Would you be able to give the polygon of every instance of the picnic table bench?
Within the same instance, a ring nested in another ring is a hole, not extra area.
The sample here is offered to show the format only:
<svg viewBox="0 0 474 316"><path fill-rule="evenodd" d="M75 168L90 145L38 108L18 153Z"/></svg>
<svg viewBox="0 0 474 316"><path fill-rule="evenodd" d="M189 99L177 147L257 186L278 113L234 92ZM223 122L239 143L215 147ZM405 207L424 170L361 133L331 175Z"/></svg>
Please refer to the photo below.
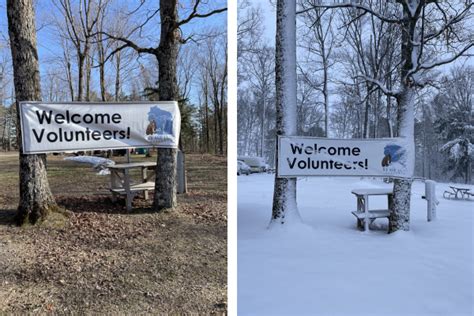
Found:
<svg viewBox="0 0 474 316"><path fill-rule="evenodd" d="M132 208L132 201L135 195L143 191L145 199L148 199L148 191L154 190L155 184L153 177L155 176L155 172L151 172L148 176L147 171L149 169L154 169L156 166L156 162L136 162L132 163L126 163L114 165L108 167L111 172L111 184L110 191L112 192L112 196L115 201L117 195L125 195L126 199L126 207L129 212ZM141 169L141 177L140 182L136 183L131 179L130 170L136 168Z"/></svg>
<svg viewBox="0 0 474 316"><path fill-rule="evenodd" d="M377 218L388 218L390 215L390 211L393 207L393 188L369 188L367 189L355 189L350 192L357 196L357 211L350 212L357 218L357 228L364 228L365 232L369 230L369 225L373 223ZM369 196L379 196L381 195L386 195L387 197L388 205L387 209L369 209Z"/></svg>
<svg viewBox="0 0 474 316"><path fill-rule="evenodd" d="M445 190L443 194L443 197L446 199L454 198L455 199L469 199L470 196L474 196L474 192L471 192L469 188L465 188L452 186L448 186L450 187L452 191L449 191Z"/></svg>

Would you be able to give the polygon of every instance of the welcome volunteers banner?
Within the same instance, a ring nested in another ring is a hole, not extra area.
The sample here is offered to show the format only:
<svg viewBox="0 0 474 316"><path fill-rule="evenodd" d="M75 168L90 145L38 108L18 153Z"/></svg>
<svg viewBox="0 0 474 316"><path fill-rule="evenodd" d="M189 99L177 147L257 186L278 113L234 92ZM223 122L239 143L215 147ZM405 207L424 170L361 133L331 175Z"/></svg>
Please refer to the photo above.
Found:
<svg viewBox="0 0 474 316"><path fill-rule="evenodd" d="M414 144L403 138L365 139L333 139L297 136L280 136L278 139L279 143L278 158L278 177L314 176L376 176L405 178L413 176L414 166Z"/></svg>
<svg viewBox="0 0 474 316"><path fill-rule="evenodd" d="M111 103L92 103L74 102L66 103L20 102L20 117L23 147L23 153L28 154L56 152L70 152L86 150L113 149L136 147L148 147L177 148L179 140L180 128L180 114L177 102L171 101L167 102L133 102Z"/></svg>

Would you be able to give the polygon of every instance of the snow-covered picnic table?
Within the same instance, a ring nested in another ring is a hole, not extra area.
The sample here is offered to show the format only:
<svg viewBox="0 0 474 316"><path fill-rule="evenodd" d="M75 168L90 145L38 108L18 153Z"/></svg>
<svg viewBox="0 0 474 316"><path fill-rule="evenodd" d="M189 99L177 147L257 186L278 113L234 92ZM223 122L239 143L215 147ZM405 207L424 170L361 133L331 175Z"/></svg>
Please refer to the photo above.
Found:
<svg viewBox="0 0 474 316"><path fill-rule="evenodd" d="M108 167L115 165L115 162L112 160L100 157L92 156L78 156L74 157L68 157L64 158L64 160L71 161L79 163L83 163L92 165L95 170L98 170L98 175L107 175L110 173L108 169Z"/></svg>
<svg viewBox="0 0 474 316"><path fill-rule="evenodd" d="M156 162L135 162L133 163L126 163L109 166L111 173L111 186L110 190L115 200L115 195L126 195L126 206L128 211L130 211L132 207L132 200L135 195L143 191L145 199L148 199L148 191L154 189L155 184L152 180L156 172L152 172L147 176L147 171L149 168L154 169L156 165ZM130 174L130 170L136 168L141 169L141 178L139 183L134 183L131 178Z"/></svg>
<svg viewBox="0 0 474 316"><path fill-rule="evenodd" d="M467 198L467 200L470 196L474 196L474 192L470 192L470 189L468 188L464 188L452 186L448 186L450 187L452 191L446 191L443 193L443 197L446 198L450 198L454 197L456 199L462 199ZM460 198L459 196L460 194Z"/></svg>
<svg viewBox="0 0 474 316"><path fill-rule="evenodd" d="M351 191L357 198L357 210L351 213L357 218L357 227L360 228L364 227L365 232L369 230L369 225L377 218L382 218L390 216L390 211L393 205L393 188L362 188L360 189L355 189ZM388 204L387 209L369 209L369 196L379 196L382 195L386 195Z"/></svg>

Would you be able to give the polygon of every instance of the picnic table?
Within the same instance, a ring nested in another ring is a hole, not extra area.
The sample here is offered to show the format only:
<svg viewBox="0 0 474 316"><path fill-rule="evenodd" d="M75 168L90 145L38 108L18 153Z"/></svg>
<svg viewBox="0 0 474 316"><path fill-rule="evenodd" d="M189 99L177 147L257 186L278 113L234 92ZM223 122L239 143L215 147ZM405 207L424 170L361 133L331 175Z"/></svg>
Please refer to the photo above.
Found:
<svg viewBox="0 0 474 316"><path fill-rule="evenodd" d="M393 207L393 188L365 188L360 189L355 189L350 192L357 196L357 210L351 213L357 218L357 228L364 228L365 232L369 230L369 225L377 218L388 218L390 215L390 211ZM369 196L380 196L382 195L386 195L388 204L387 209L369 209Z"/></svg>
<svg viewBox="0 0 474 316"><path fill-rule="evenodd" d="M128 211L131 211L133 197L140 192L144 192L145 199L148 199L148 191L154 189L155 185L153 178L155 176L155 172L147 173L147 169L154 169L156 166L156 162L136 162L132 163L126 163L114 165L108 167L111 173L111 185L110 190L115 201L117 195L126 195L126 206ZM136 182L131 179L130 170L139 168L141 171L141 178L139 182Z"/></svg>
<svg viewBox="0 0 474 316"><path fill-rule="evenodd" d="M460 199L469 198L470 196L474 196L474 192L470 192L470 189L468 188L457 187L453 186L448 186L450 187L452 191L444 191L443 196L446 199L454 197L456 199ZM460 198L459 196L460 194Z"/></svg>

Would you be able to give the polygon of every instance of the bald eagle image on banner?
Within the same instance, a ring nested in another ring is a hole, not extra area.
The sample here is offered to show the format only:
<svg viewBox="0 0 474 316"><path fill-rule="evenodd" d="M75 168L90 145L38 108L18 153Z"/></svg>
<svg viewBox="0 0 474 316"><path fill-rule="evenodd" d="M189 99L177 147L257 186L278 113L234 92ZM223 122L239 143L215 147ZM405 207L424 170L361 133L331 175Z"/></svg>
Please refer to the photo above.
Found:
<svg viewBox="0 0 474 316"><path fill-rule="evenodd" d="M173 135L173 113L163 110L156 106L153 106L148 113L148 119L149 123L146 130L147 138L150 143L157 144L170 143L174 143L175 139Z"/></svg>
<svg viewBox="0 0 474 316"><path fill-rule="evenodd" d="M405 166L406 162L406 149L396 144L390 144L385 146L384 151L384 155L385 155L382 161L382 165L383 167L387 167L389 166L393 163L398 163L402 165L403 166Z"/></svg>

